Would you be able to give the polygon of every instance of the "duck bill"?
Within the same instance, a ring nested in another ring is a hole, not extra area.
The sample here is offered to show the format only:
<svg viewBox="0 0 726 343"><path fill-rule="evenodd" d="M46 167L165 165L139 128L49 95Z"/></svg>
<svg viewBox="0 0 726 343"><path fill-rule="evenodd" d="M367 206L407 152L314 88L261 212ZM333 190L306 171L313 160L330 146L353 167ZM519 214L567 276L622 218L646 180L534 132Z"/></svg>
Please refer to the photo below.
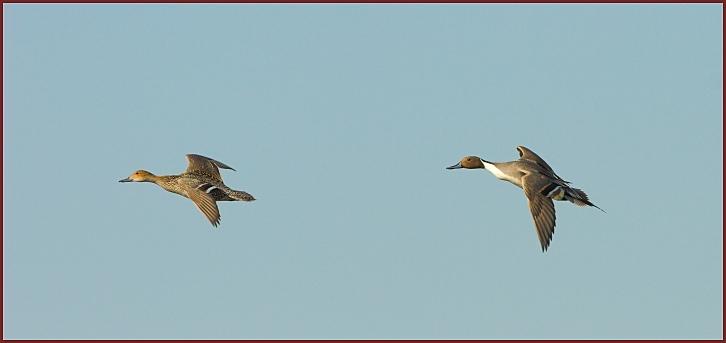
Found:
<svg viewBox="0 0 726 343"><path fill-rule="evenodd" d="M457 163L456 165L450 166L445 169L447 169L451 170L452 169L458 169L463 168L461 164L461 162Z"/></svg>
<svg viewBox="0 0 726 343"><path fill-rule="evenodd" d="M127 178L119 180L118 182L131 182L134 180L131 180L131 179L127 177Z"/></svg>

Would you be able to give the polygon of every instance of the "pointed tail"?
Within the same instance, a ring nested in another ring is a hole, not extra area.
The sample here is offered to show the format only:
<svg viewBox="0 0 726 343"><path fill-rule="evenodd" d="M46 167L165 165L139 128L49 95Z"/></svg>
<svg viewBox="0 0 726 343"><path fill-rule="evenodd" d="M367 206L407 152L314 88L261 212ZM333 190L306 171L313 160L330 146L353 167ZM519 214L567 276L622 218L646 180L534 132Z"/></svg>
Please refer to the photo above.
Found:
<svg viewBox="0 0 726 343"><path fill-rule="evenodd" d="M578 206L588 206L595 207L605 213L608 213L598 206L589 201L588 197L586 193L580 189L570 187L566 190L565 199L568 200Z"/></svg>
<svg viewBox="0 0 726 343"><path fill-rule="evenodd" d="M246 192L242 191L233 190L227 195L236 201L252 201L256 200L252 195Z"/></svg>

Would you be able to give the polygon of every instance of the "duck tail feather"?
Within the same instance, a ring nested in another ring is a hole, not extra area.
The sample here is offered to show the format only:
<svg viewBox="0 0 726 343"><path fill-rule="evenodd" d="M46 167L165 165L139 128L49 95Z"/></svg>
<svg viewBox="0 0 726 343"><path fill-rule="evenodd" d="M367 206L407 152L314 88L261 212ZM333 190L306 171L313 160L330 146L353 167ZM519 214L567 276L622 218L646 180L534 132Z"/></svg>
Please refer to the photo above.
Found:
<svg viewBox="0 0 726 343"><path fill-rule="evenodd" d="M580 189L574 188L568 188L565 198L571 202L578 206L589 206L597 208L605 213L607 213L606 211L589 201L589 199L586 193Z"/></svg>
<svg viewBox="0 0 726 343"><path fill-rule="evenodd" d="M252 195L246 192L233 190L228 195L233 199L237 201L252 201L256 200Z"/></svg>

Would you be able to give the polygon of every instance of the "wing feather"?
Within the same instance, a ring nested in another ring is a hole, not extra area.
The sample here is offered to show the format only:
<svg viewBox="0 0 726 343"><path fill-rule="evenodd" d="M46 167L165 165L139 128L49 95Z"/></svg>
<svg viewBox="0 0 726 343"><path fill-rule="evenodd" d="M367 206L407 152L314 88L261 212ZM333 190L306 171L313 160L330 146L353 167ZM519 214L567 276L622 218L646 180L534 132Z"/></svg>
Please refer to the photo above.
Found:
<svg viewBox="0 0 726 343"><path fill-rule="evenodd" d="M555 173L553 169L549 166L547 162L535 153L527 148L523 146L517 146L517 150L519 154L521 160L527 160L535 163L544 169L546 172L551 174L552 176L560 181L567 183L571 183L564 180Z"/></svg>
<svg viewBox="0 0 726 343"><path fill-rule="evenodd" d="M196 206L207 218L215 228L220 222L221 216L215 201L210 195L206 193L196 189L192 189L187 191L189 198L193 201Z"/></svg>
<svg viewBox="0 0 726 343"><path fill-rule="evenodd" d="M234 170L234 169L223 163L207 157L195 154L187 154L188 166L185 172L192 173L196 172L205 174L219 181L223 181L222 180L218 167L219 168Z"/></svg>
<svg viewBox="0 0 726 343"><path fill-rule="evenodd" d="M550 244L555 229L556 221L556 216L553 201L541 193L551 182L548 178L540 174L534 173L523 176L523 189L527 198L529 207L541 245L543 251L546 251Z"/></svg>

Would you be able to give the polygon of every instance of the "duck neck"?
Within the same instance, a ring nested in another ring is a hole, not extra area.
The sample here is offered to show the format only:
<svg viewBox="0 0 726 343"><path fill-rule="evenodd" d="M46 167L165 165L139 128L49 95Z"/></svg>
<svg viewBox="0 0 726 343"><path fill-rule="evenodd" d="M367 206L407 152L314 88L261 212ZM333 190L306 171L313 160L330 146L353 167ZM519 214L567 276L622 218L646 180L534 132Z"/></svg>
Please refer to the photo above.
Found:
<svg viewBox="0 0 726 343"><path fill-rule="evenodd" d="M177 180L181 175L169 175L165 176L155 176L154 181L150 181L167 191L185 196L182 191L177 182Z"/></svg>
<svg viewBox="0 0 726 343"><path fill-rule="evenodd" d="M488 169L491 173L493 169L496 168L496 167L493 162L488 161L480 158L481 161L483 165L483 169Z"/></svg>
<svg viewBox="0 0 726 343"><path fill-rule="evenodd" d="M169 183L173 181L179 177L179 175L169 175L161 176L153 175L150 179L149 181L157 184L163 187L163 185Z"/></svg>
<svg viewBox="0 0 726 343"><path fill-rule="evenodd" d="M155 184L165 189L165 190L169 190L171 184L175 183L175 180L180 176L176 175L166 175L160 176L154 175L152 174L151 176L147 178L147 182L150 182Z"/></svg>
<svg viewBox="0 0 726 343"><path fill-rule="evenodd" d="M483 164L485 168L486 169L490 167L488 166L494 165L494 163L480 158L480 159Z"/></svg>
<svg viewBox="0 0 726 343"><path fill-rule="evenodd" d="M492 162L481 159L485 169L492 173L493 175L499 179L506 179L506 175L497 167L497 163Z"/></svg>
<svg viewBox="0 0 726 343"><path fill-rule="evenodd" d="M144 182L158 183L163 177L164 176L159 176L149 173L144 180Z"/></svg>

